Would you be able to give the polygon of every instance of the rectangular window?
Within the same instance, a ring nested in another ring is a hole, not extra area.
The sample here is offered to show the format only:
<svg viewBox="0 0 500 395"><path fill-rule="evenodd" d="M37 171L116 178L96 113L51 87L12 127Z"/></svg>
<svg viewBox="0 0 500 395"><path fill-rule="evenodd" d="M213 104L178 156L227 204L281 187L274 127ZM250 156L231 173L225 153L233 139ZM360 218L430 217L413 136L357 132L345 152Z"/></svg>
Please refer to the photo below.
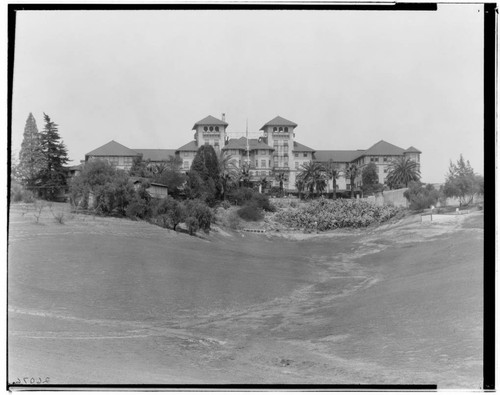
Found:
<svg viewBox="0 0 500 395"><path fill-rule="evenodd" d="M303 157L306 157L307 159L308 154L307 153L303 153Z"/></svg>
<svg viewBox="0 0 500 395"><path fill-rule="evenodd" d="M241 160L238 160L238 167L242 168L241 167Z"/></svg>
<svg viewBox="0 0 500 395"><path fill-rule="evenodd" d="M288 161L285 161L284 163L284 167L288 167Z"/></svg>
<svg viewBox="0 0 500 395"><path fill-rule="evenodd" d="M278 167L278 160L275 160L274 163L274 167Z"/></svg>
<svg viewBox="0 0 500 395"><path fill-rule="evenodd" d="M295 162L295 169L299 169L299 162Z"/></svg>
<svg viewBox="0 0 500 395"><path fill-rule="evenodd" d="M262 160L261 161L261 167L264 168L266 167L266 160L264 159Z"/></svg>
<svg viewBox="0 0 500 395"><path fill-rule="evenodd" d="M269 160L269 167L271 167L271 160Z"/></svg>
<svg viewBox="0 0 500 395"><path fill-rule="evenodd" d="M256 160L255 163L255 167L258 168L258 160Z"/></svg>
<svg viewBox="0 0 500 395"><path fill-rule="evenodd" d="M205 141L204 145L209 145L209 141Z"/></svg>
<svg viewBox="0 0 500 395"><path fill-rule="evenodd" d="M188 152L184 152L183 155L185 157L189 156L189 153Z"/></svg>
<svg viewBox="0 0 500 395"><path fill-rule="evenodd" d="M294 154L295 157L299 157L299 154L297 153Z"/></svg>
<svg viewBox="0 0 500 395"><path fill-rule="evenodd" d="M189 169L189 161L184 161L183 164L183 168L185 169Z"/></svg>
<svg viewBox="0 0 500 395"><path fill-rule="evenodd" d="M379 162L379 158L377 157L375 157L374 160L375 162Z"/></svg>
<svg viewBox="0 0 500 395"><path fill-rule="evenodd" d="M386 168L384 168L384 173L387 173L388 171L388 169Z"/></svg>
<svg viewBox="0 0 500 395"><path fill-rule="evenodd" d="M383 160L385 162L387 162L387 157L384 157Z"/></svg>

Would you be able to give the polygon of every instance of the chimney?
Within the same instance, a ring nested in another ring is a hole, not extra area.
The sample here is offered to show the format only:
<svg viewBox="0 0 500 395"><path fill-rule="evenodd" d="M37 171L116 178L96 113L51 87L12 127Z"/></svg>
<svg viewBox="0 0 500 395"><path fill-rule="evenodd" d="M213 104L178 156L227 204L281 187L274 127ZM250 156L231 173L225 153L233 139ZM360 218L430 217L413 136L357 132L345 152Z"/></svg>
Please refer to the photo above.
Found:
<svg viewBox="0 0 500 395"><path fill-rule="evenodd" d="M225 113L222 113L222 121L225 122Z"/></svg>

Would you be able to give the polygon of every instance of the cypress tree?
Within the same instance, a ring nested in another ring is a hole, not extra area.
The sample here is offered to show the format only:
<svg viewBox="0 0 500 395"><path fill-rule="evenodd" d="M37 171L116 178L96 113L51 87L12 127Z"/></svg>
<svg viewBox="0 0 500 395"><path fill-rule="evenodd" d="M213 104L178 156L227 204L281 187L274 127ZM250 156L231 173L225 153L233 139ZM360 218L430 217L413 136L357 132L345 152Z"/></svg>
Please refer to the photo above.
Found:
<svg viewBox="0 0 500 395"><path fill-rule="evenodd" d="M32 113L30 113L26 121L23 137L23 141L21 145L21 149L19 153L19 162L17 170L17 173L23 185L29 189L31 189L39 184L39 174L44 165L44 154L43 156L40 134L37 127L36 121Z"/></svg>
<svg viewBox="0 0 500 395"><path fill-rule="evenodd" d="M64 166L68 161L67 149L60 137L58 129L58 125L53 122L48 115L44 114L45 126L40 135L42 150L44 158L44 166L40 173L40 178L43 195L49 200L56 198L60 191L66 187L66 175L64 170Z"/></svg>
<svg viewBox="0 0 500 395"><path fill-rule="evenodd" d="M220 185L219 180L219 166L217 154L212 146L208 145L204 145L199 148L195 157L192 163L190 172L198 175L202 182L202 185L195 187L199 189L201 188L206 196L206 201L211 201L220 193L219 189Z"/></svg>

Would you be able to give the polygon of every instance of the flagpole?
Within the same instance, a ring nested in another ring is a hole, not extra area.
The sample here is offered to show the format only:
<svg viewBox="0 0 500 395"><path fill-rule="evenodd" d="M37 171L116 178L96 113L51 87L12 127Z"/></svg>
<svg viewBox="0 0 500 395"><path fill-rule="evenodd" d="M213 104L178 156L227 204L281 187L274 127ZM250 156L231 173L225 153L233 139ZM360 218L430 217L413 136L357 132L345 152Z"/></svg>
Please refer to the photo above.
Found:
<svg viewBox="0 0 500 395"><path fill-rule="evenodd" d="M247 158L247 162L250 170L250 166L249 149L248 131L248 117L246 120L246 142Z"/></svg>

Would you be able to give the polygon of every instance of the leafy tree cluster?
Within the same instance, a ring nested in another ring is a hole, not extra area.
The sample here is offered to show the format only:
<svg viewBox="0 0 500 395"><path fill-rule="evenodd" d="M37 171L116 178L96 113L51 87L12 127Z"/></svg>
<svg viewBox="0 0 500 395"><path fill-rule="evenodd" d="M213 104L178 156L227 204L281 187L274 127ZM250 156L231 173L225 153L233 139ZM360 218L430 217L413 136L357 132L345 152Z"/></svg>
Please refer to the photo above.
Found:
<svg viewBox="0 0 500 395"><path fill-rule="evenodd" d="M126 172L116 169L106 161L97 161L88 162L83 168L82 172L71 181L70 188L70 201L73 206L83 209L89 209L94 210L99 213L108 215L112 214L125 215L127 208L135 191L133 187L129 182L129 178Z"/></svg>
<svg viewBox="0 0 500 395"><path fill-rule="evenodd" d="M70 191L70 198L73 205L80 208L92 210L100 214L126 216L132 219L143 219L163 227L177 230L179 223L186 223L189 233L193 234L199 229L208 232L214 219L212 211L205 202L198 200L179 201L170 196L162 199L152 198L147 191L150 184L147 180L142 182L135 188L130 181L129 176L126 172L116 169L106 161L96 161L87 162L81 173L72 180Z"/></svg>
<svg viewBox="0 0 500 395"><path fill-rule="evenodd" d="M461 154L456 163L450 162L449 169L443 189L443 192L446 197L454 197L459 199L459 205L461 206L470 204L473 200L474 195L479 194L484 194L484 179L482 176L475 174L468 160L466 162Z"/></svg>
<svg viewBox="0 0 500 395"><path fill-rule="evenodd" d="M412 210L420 211L431 207L436 205L439 199L440 195L439 191L431 184L424 185L424 184L418 181L411 181L408 185L408 189L404 193L405 198L409 201L410 205L409 208Z"/></svg>
<svg viewBox="0 0 500 395"><path fill-rule="evenodd" d="M26 121L21 148L19 155L19 162L15 171L18 175L23 186L29 190L35 191L38 195L48 200L53 200L57 198L61 191L65 189L67 181L64 166L69 161L67 149L60 136L58 129L58 125L52 121L48 115L44 114L45 125L43 130L39 132L37 127L36 120L31 112Z"/></svg>

